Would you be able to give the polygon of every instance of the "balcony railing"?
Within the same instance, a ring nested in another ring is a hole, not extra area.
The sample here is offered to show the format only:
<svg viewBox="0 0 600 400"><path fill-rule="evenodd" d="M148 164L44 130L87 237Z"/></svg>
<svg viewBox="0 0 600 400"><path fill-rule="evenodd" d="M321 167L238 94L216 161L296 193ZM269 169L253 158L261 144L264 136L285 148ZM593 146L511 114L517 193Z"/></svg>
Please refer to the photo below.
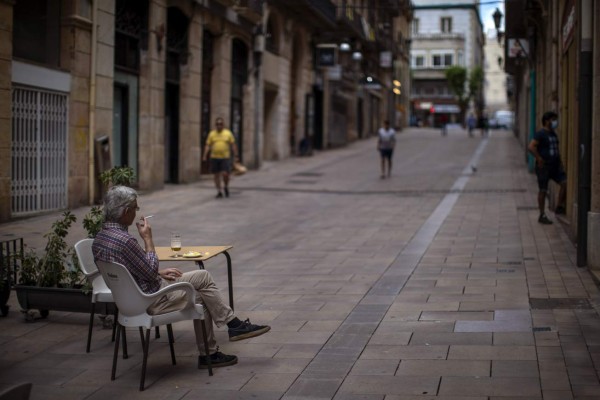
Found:
<svg viewBox="0 0 600 400"><path fill-rule="evenodd" d="M292 1L288 0L270 0L271 3L278 5L295 14L299 18L312 25L319 28L325 28L330 29L335 27L336 19L336 5L330 0L296 0Z"/></svg>
<svg viewBox="0 0 600 400"><path fill-rule="evenodd" d="M255 23L257 23L261 21L263 13L263 0L235 0L234 9L237 13Z"/></svg>
<svg viewBox="0 0 600 400"><path fill-rule="evenodd" d="M345 4L338 8L337 17L338 25L343 32L343 33L347 33L353 36L364 38L364 30L362 25L361 18L360 14L356 13L353 7Z"/></svg>
<svg viewBox="0 0 600 400"><path fill-rule="evenodd" d="M466 36L462 33L447 33L438 32L434 33L423 33L413 34L412 37L413 40L421 40L425 39L430 40L438 40L451 39L464 40Z"/></svg>

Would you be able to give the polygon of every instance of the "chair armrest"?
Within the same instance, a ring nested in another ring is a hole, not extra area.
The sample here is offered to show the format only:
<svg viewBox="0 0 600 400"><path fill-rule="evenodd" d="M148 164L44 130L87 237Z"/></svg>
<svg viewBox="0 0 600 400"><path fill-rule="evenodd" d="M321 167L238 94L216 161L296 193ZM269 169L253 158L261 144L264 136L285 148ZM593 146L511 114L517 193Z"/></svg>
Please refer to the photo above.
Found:
<svg viewBox="0 0 600 400"><path fill-rule="evenodd" d="M170 292L181 290L185 291L186 293L185 297L189 306L193 306L195 303L195 290L191 283L187 282L178 282L167 286L154 293L150 294L145 294L144 292L144 297L154 300L161 297L166 294Z"/></svg>
<svg viewBox="0 0 600 400"><path fill-rule="evenodd" d="M96 277L101 275L101 273L97 270L89 274L83 274L85 275L87 280L91 283Z"/></svg>

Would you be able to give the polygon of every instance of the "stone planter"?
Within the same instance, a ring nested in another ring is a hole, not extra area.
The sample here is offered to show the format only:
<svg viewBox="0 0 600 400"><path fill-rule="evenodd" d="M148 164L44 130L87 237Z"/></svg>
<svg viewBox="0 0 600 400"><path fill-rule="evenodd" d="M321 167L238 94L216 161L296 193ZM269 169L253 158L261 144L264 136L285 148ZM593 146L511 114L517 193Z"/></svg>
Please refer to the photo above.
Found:
<svg viewBox="0 0 600 400"><path fill-rule="evenodd" d="M87 313L91 312L91 292L86 294L81 289L67 288L43 287L17 285L14 287L17 294L17 298L22 309L26 311L32 309L38 309L42 317L48 316L49 310L69 312L80 312ZM115 310L114 303L96 303L95 314L114 314Z"/></svg>

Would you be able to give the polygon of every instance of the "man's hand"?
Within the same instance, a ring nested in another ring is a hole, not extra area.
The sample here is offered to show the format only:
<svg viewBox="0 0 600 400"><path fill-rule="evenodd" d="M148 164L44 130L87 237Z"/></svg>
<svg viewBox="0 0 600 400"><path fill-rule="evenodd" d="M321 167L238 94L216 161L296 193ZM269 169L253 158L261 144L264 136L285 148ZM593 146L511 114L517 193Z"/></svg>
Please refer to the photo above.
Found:
<svg viewBox="0 0 600 400"><path fill-rule="evenodd" d="M544 166L544 162L543 158L539 157L536 161L536 163L539 168L543 168Z"/></svg>
<svg viewBox="0 0 600 400"><path fill-rule="evenodd" d="M172 281L182 276L182 272L176 268L170 268L162 270L159 271L159 275L164 279L168 281Z"/></svg>
<svg viewBox="0 0 600 400"><path fill-rule="evenodd" d="M141 237L145 244L145 248L146 252L155 251L152 236L151 226L146 218L143 217L139 219L142 222L136 222L136 226Z"/></svg>
<svg viewBox="0 0 600 400"><path fill-rule="evenodd" d="M143 217L141 217L139 222L136 222L136 226L140 235L141 238L145 241L148 239L152 240L152 234L151 227L147 219Z"/></svg>

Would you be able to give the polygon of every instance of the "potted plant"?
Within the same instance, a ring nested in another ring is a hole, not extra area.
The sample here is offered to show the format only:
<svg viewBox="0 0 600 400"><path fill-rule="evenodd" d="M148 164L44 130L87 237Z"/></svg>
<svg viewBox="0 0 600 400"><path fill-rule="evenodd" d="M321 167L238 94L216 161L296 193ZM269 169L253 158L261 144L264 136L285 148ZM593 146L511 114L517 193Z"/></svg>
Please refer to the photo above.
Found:
<svg viewBox="0 0 600 400"><path fill-rule="evenodd" d="M38 254L34 249L29 248L18 255L20 265L17 284L15 289L19 303L23 310L38 309L43 318L48 315L48 310L88 312L90 308L89 290L86 290L84 278L78 265L77 259L72 248L67 245L65 239L72 224L76 221L76 217L69 211L65 211L60 219L54 222L50 231L43 236L47 239L47 243L42 254Z"/></svg>
<svg viewBox="0 0 600 400"><path fill-rule="evenodd" d="M50 310L73 312L89 312L91 308L91 289L80 268L74 249L67 244L65 239L71 226L76 221L76 217L69 211L65 211L60 219L54 222L50 231L44 237L48 239L43 253L39 254L30 248L19 254L20 267L18 277L18 281L15 289L19 303L24 310L38 309L42 317L46 317ZM101 174L100 179L106 186L113 184L127 184L133 181L134 174L132 169L128 167L116 167ZM94 206L84 218L83 223L89 237L95 237L101 228L102 222L102 211L100 207ZM114 314L113 305L109 303L98 303L96 312L100 314Z"/></svg>
<svg viewBox="0 0 600 400"><path fill-rule="evenodd" d="M100 174L100 181L107 187L114 185L124 185L126 186L131 185L135 178L135 173L131 167L124 166L122 167L114 167ZM94 206L87 215L83 218L83 225L87 232L89 238L94 238L101 229L103 221L103 217L102 208L98 206Z"/></svg>

